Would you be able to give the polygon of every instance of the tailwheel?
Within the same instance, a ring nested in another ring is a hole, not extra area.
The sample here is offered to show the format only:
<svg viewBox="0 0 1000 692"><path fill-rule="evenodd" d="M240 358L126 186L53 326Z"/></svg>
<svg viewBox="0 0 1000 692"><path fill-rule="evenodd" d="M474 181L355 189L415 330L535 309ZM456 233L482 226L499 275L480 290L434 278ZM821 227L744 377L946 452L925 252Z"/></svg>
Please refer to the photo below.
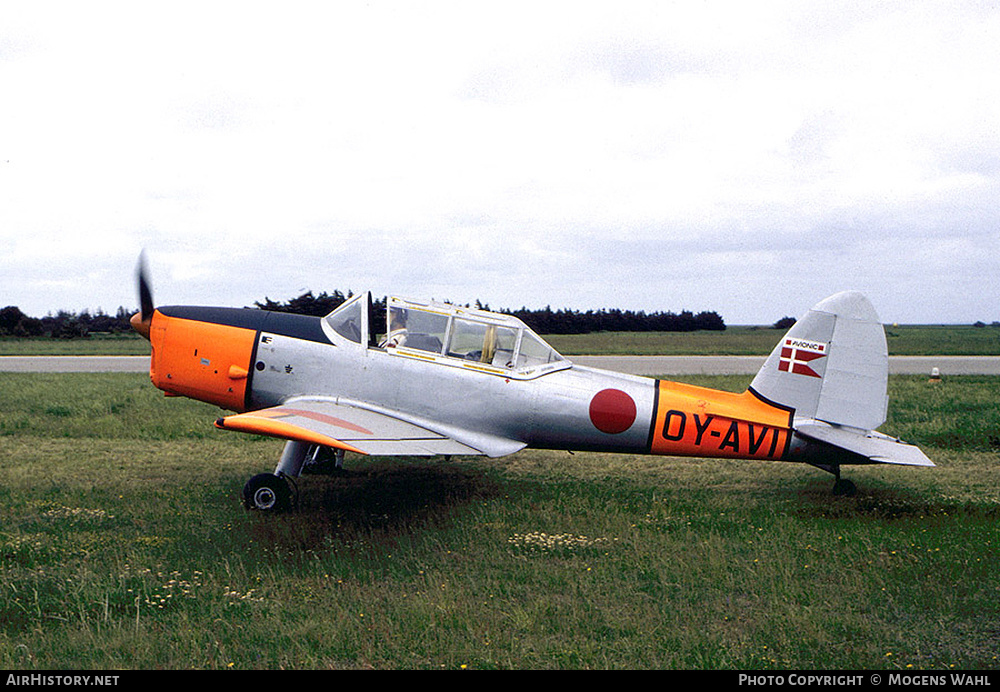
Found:
<svg viewBox="0 0 1000 692"><path fill-rule="evenodd" d="M833 493L836 496L847 496L847 497L855 495L857 490L855 484L851 481L847 479L842 479L838 477L834 484Z"/></svg>
<svg viewBox="0 0 1000 692"><path fill-rule="evenodd" d="M292 505L292 490L284 476L270 473L261 473L251 478L246 484L243 491L244 505L249 509L254 509L266 512L275 513L289 510Z"/></svg>
<svg viewBox="0 0 1000 692"><path fill-rule="evenodd" d="M839 464L832 465L813 463L813 465L836 476L832 491L833 496L843 496L847 497L855 495L857 491L855 484L851 480L841 478L841 468Z"/></svg>

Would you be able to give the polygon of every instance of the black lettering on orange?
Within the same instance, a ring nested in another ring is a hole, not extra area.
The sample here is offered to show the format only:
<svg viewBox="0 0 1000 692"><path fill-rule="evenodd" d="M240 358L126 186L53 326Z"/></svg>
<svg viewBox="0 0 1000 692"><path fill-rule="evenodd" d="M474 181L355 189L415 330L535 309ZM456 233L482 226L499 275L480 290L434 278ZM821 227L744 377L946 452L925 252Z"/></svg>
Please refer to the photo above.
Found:
<svg viewBox="0 0 1000 692"><path fill-rule="evenodd" d="M739 453L739 430L738 421L732 421L730 426L719 448L721 451L727 447L732 449L733 453Z"/></svg>
<svg viewBox="0 0 1000 692"><path fill-rule="evenodd" d="M662 432L664 438L673 441L678 441L683 438L686 425L686 415L683 411L669 410L666 415ZM672 420L675 416L679 417L679 422L677 431L673 436L670 432L672 425Z"/></svg>
<svg viewBox="0 0 1000 692"><path fill-rule="evenodd" d="M768 456L774 459L776 451L778 442L779 435L776 429L772 437L772 443L769 452Z"/></svg>
<svg viewBox="0 0 1000 692"><path fill-rule="evenodd" d="M696 430L696 434L695 445L700 447L703 435L713 419L713 416L707 415L703 424L697 414L693 414Z"/></svg>
<svg viewBox="0 0 1000 692"><path fill-rule="evenodd" d="M748 423L749 441L749 453L752 455L756 454L761 447L770 429L768 426L763 426L759 436L755 438L754 431L754 426L752 423Z"/></svg>

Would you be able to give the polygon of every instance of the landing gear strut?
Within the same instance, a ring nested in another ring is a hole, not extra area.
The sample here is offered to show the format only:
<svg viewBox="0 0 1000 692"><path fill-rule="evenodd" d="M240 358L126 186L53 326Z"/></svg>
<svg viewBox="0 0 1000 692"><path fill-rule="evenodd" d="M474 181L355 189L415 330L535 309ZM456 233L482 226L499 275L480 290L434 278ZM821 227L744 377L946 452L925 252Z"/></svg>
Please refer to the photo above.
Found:
<svg viewBox="0 0 1000 692"><path fill-rule="evenodd" d="M288 483L299 476L309 445L296 441L287 441L274 473L262 473L251 478L243 488L244 503L247 508L272 513L286 511L293 506L293 487Z"/></svg>
<svg viewBox="0 0 1000 692"><path fill-rule="evenodd" d="M301 473L308 475L344 475L343 463L345 454L343 449L332 449L316 445L307 452Z"/></svg>
<svg viewBox="0 0 1000 692"><path fill-rule="evenodd" d="M343 473L344 452L296 441L288 441L283 449L282 454L274 473L262 473L251 478L244 487L243 494L244 505L249 509L272 513L287 511L295 504L296 494L294 480L304 473L315 473L336 474Z"/></svg>

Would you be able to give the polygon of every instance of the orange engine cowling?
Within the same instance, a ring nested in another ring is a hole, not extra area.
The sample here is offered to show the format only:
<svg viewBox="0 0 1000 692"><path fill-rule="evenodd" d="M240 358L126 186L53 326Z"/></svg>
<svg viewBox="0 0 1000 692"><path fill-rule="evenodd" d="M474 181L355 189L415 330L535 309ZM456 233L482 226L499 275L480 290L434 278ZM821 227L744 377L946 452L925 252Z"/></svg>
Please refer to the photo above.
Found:
<svg viewBox="0 0 1000 692"><path fill-rule="evenodd" d="M183 396L214 404L229 410L242 411L246 409L248 378L257 331L249 328L173 314L169 307L154 312L149 334L152 347L150 374L152 383L168 395Z"/></svg>

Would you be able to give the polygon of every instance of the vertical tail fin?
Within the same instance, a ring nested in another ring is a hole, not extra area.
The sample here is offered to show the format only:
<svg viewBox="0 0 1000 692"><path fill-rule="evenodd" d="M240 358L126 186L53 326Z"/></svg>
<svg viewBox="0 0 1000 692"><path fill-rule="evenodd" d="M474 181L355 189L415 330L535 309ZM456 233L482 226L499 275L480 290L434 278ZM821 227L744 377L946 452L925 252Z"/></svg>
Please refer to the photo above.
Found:
<svg viewBox="0 0 1000 692"><path fill-rule="evenodd" d="M793 457L837 473L841 463L884 463L934 467L933 462L918 448L875 431L885 421L887 410L888 355L884 330L870 302L858 292L843 292L823 300L806 313L783 337L752 382L751 388L758 396L793 410L794 439L791 448Z"/></svg>
<svg viewBox="0 0 1000 692"><path fill-rule="evenodd" d="M764 398L795 410L795 419L811 419L835 425L872 431L885 421L887 402L888 357L884 330L873 307L866 297L856 292L843 292L821 301L796 322L775 348L751 384L751 389Z"/></svg>

